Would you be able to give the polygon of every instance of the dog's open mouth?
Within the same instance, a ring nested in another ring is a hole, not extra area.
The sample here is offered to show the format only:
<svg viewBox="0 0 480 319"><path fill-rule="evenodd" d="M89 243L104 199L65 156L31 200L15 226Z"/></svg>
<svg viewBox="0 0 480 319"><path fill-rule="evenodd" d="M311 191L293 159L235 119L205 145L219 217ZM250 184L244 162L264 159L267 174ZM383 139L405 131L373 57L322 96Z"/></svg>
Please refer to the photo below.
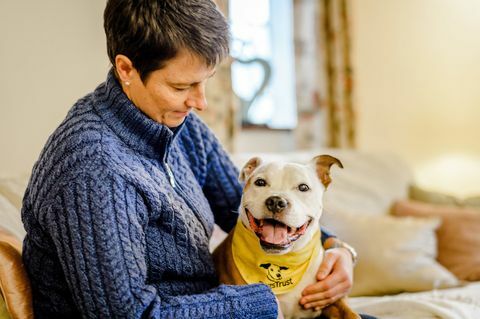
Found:
<svg viewBox="0 0 480 319"><path fill-rule="evenodd" d="M312 220L311 219L301 226L297 228L289 226L275 219L256 219L246 208L246 211L250 226L260 240L261 245L264 247L278 249L286 249L295 241L303 235Z"/></svg>

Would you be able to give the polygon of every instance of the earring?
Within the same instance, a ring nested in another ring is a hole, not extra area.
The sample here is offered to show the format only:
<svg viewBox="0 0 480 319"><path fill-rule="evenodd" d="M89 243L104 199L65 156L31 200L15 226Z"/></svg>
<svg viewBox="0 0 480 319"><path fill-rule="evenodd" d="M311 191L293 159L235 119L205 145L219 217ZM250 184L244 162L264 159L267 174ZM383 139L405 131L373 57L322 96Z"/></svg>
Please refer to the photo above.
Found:
<svg viewBox="0 0 480 319"><path fill-rule="evenodd" d="M130 83L129 81L125 81L124 83L127 87L128 85L129 87Z"/></svg>

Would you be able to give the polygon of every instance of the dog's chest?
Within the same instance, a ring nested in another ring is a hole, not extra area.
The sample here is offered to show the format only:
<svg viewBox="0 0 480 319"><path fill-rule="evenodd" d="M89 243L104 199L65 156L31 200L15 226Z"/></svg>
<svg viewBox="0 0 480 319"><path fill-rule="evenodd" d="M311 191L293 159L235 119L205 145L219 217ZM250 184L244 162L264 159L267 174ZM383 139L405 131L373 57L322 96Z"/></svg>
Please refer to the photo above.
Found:
<svg viewBox="0 0 480 319"><path fill-rule="evenodd" d="M316 257L314 260L312 260L307 270L304 274L301 280L293 289L286 293L277 295L285 319L308 318L314 318L320 315L322 311L314 311L310 309L304 310L302 306L300 306L299 302L302 297L302 292L307 286L316 282L316 275L321 263L323 259L323 248L320 253Z"/></svg>

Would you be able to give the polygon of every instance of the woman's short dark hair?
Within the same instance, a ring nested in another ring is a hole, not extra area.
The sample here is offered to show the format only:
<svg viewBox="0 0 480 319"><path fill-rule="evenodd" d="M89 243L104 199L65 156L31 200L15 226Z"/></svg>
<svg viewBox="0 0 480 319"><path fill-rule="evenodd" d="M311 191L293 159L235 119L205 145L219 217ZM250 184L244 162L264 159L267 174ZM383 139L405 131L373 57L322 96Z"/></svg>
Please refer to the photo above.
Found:
<svg viewBox="0 0 480 319"><path fill-rule="evenodd" d="M104 13L104 26L106 34L108 55L111 63L115 66L115 58L119 53L127 56L132 62L134 67L140 74L142 81L146 80L151 72L162 68L168 60L175 57L180 49L186 49L192 53L204 59L207 66L214 66L227 56L229 51L229 32L227 22L212 0L108 0Z"/></svg>

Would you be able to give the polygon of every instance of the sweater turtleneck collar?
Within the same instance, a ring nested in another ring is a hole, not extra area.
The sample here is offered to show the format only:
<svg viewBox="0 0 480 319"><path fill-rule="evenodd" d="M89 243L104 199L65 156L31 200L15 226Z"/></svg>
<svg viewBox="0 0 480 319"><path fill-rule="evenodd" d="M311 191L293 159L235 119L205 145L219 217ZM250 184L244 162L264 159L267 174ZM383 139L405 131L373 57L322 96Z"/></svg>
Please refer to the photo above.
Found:
<svg viewBox="0 0 480 319"><path fill-rule="evenodd" d="M150 158L154 158L166 161L168 150L172 140L181 130L188 118L177 128L172 129L151 119L130 101L124 92L115 76L112 68L108 74L106 82L102 83L94 92L95 101L94 108L112 131L116 134L131 148L145 155Z"/></svg>

